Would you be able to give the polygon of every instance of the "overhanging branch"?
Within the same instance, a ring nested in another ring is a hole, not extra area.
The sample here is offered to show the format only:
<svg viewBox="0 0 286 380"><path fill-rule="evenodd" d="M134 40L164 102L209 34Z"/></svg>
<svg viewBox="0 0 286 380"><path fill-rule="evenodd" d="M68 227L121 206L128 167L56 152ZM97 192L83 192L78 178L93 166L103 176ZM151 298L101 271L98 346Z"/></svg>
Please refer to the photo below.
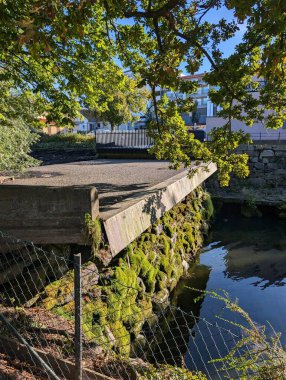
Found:
<svg viewBox="0 0 286 380"><path fill-rule="evenodd" d="M131 17L138 18L150 18L148 19L163 17L171 11L182 2L186 3L186 1L184 0L169 0L167 3L160 8L156 9L150 9L150 7L149 6L147 11L135 11L125 12L124 15L127 18L133 18Z"/></svg>

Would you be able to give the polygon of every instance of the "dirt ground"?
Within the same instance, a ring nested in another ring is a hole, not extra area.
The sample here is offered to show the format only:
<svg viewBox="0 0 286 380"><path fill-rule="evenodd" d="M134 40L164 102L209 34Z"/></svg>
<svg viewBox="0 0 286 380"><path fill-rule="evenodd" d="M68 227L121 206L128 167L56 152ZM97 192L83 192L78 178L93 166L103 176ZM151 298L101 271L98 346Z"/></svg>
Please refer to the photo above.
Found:
<svg viewBox="0 0 286 380"><path fill-rule="evenodd" d="M0 353L0 379L3 380L42 380L46 379L43 372L38 368L33 366L26 363L21 362L17 359L13 359L2 353Z"/></svg>

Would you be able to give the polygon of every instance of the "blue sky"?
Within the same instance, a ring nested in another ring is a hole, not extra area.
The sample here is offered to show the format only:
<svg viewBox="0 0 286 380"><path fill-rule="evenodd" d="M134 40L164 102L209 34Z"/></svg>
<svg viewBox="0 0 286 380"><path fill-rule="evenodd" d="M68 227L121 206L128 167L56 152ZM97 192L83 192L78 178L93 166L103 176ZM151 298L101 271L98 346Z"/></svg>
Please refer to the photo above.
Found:
<svg viewBox="0 0 286 380"><path fill-rule="evenodd" d="M235 46L240 42L242 38L246 28L245 24L242 24L234 37L225 42L220 45L220 48L223 53L224 57L226 57L233 53ZM230 21L234 18L233 13L233 12L229 10L225 7L223 7L218 10L210 10L204 20L214 23L218 22L220 19L224 18L228 21ZM211 67L210 64L207 59L206 60L205 58L202 66L198 72L202 72L209 71Z"/></svg>
<svg viewBox="0 0 286 380"><path fill-rule="evenodd" d="M244 32L246 28L245 24L241 24L239 30L234 37L225 42L220 44L220 48L223 53L223 56L226 57L233 53L235 47L241 40ZM204 20L212 23L216 23L223 18L227 20L227 21L231 21L234 17L233 11L228 10L226 7L222 7L218 10L212 9L207 14L204 19ZM207 59L204 59L203 64L198 71L198 73L202 73L210 70L211 66ZM131 24L133 20L120 20L124 24ZM187 72L184 68L184 66L182 63L181 67L183 74L187 74ZM119 59L116 63L120 64Z"/></svg>

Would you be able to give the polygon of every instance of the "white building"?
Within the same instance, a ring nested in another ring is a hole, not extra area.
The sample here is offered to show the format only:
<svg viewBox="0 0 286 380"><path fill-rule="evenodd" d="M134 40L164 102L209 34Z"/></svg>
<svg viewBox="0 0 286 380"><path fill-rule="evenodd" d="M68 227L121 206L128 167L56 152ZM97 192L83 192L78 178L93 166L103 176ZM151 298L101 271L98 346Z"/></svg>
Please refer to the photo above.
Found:
<svg viewBox="0 0 286 380"><path fill-rule="evenodd" d="M100 129L107 128L102 121L97 120L94 116L93 112L87 109L83 109L79 112L82 114L82 118L79 118L75 119L73 132L76 133L87 133L92 132L98 129Z"/></svg>
<svg viewBox="0 0 286 380"><path fill-rule="evenodd" d="M191 95L197 102L196 116L191 112L182 114L182 117L187 125L194 125L194 119L197 119L196 124L206 125L206 132L209 133L213 128L225 125L226 120L216 115L220 108L212 102L209 97L209 90L215 88L208 85L203 79L204 74L197 74L193 75L187 75L180 77L184 80L198 81L198 88L197 92ZM275 130L267 128L260 122L255 124L251 127L247 126L244 122L237 120L232 120L232 130L236 131L241 130L250 134L253 140L286 140L286 122L283 128ZM156 93L159 99L165 93L171 101L177 98L186 99L186 94L178 93L167 90L158 88ZM253 93L253 97L258 97L259 93L249 86L249 92ZM264 81L254 77L254 81L258 81L260 86L263 86Z"/></svg>
<svg viewBox="0 0 286 380"><path fill-rule="evenodd" d="M194 75L182 76L182 79L186 81L190 81L189 80L198 82L198 88L196 92L190 96L195 99L197 106L196 115L195 119L197 119L196 123L206 125L206 120L208 116L215 116L219 108L214 104L212 102L209 97L209 91L214 88L205 82L203 79L204 74L196 74ZM191 111L189 117L191 122L190 125L193 125L192 119L194 119ZM183 115L183 120L187 117Z"/></svg>
<svg viewBox="0 0 286 380"><path fill-rule="evenodd" d="M198 82L198 89L195 93L191 95L196 101L197 108L195 114L191 111L188 113L183 113L182 117L187 125L193 125L194 123L202 125L205 125L206 123L207 116L215 116L217 112L217 106L212 103L209 97L209 92L212 87L206 83L203 79L204 74L187 75L184 75L180 78L185 81L194 81ZM187 94L176 92L169 90L158 88L156 90L157 100L164 95L165 93L170 100L182 99L186 99Z"/></svg>
<svg viewBox="0 0 286 380"><path fill-rule="evenodd" d="M284 127L276 130L265 127L263 122L259 122L255 123L251 127L246 125L243 121L237 120L233 120L231 125L233 131L237 131L241 130L245 132L250 134L252 140L255 141L270 140L277 141L286 139L286 123L284 123ZM222 126L226 124L226 119L222 118L215 115L208 114L206 120L206 130L207 134L214 128ZM248 91L252 94L254 98L259 99L259 93L257 89L264 85L265 81L256 77L252 79L255 82L259 82L258 87L248 86ZM269 115L272 111L267 111L269 112L265 112L265 116Z"/></svg>
<svg viewBox="0 0 286 380"><path fill-rule="evenodd" d="M96 118L95 117L93 112L87 109L84 109L79 112L82 114L82 118L79 118L75 119L73 132L76 133L88 133L93 132L97 130L107 131L110 130L111 132L111 125ZM140 126L142 125L142 121L138 120L140 121L134 123L134 126L131 122L124 124L122 124L116 127L116 130L122 131L126 130L130 130L139 129L137 124L138 122Z"/></svg>

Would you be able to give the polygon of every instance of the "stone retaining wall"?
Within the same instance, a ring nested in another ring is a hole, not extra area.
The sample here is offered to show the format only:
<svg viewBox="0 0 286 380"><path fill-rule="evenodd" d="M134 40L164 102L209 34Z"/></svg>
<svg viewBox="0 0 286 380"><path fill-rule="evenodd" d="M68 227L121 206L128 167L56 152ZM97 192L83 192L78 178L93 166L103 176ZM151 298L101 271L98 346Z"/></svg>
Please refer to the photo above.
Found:
<svg viewBox="0 0 286 380"><path fill-rule="evenodd" d="M86 339L102 347L109 348L122 355L127 356L135 354L140 340L140 347L144 346L141 333L144 324L152 325L152 321L156 321L163 305L167 306L170 300L170 294L174 289L183 275L187 272L190 262L203 245L203 237L208 229L208 222L213 211L213 207L209 195L200 187L199 187L167 213L118 255L106 268L102 268L96 271L96 281L85 284L82 314L83 318L83 328ZM45 290L46 297L38 305L49 309L54 313L69 318L73 315L74 302L65 291L72 292L73 287L67 285L74 280L70 272L67 276L47 286ZM84 268L94 264L90 262L85 264ZM61 288L60 297L55 289Z"/></svg>
<svg viewBox="0 0 286 380"><path fill-rule="evenodd" d="M228 187L221 188L218 183L216 176L214 176L207 181L207 187L214 199L218 199L224 203L238 203L243 204L243 210L250 205L252 210L246 214L250 216L255 216L262 214L257 212L257 206L266 206L272 208L278 216L285 216L284 210L286 203L286 145L263 145L257 145L241 146L238 150L239 153L247 153L249 156L249 163L250 173L249 177L244 179L232 178Z"/></svg>
<svg viewBox="0 0 286 380"><path fill-rule="evenodd" d="M250 145L240 147L239 152L246 153L249 155L249 165L251 173L248 179L244 180L249 184L256 186L263 187L268 187L272 188L277 187L284 187L286 184L286 145L281 146L277 145L261 146L263 145Z"/></svg>

